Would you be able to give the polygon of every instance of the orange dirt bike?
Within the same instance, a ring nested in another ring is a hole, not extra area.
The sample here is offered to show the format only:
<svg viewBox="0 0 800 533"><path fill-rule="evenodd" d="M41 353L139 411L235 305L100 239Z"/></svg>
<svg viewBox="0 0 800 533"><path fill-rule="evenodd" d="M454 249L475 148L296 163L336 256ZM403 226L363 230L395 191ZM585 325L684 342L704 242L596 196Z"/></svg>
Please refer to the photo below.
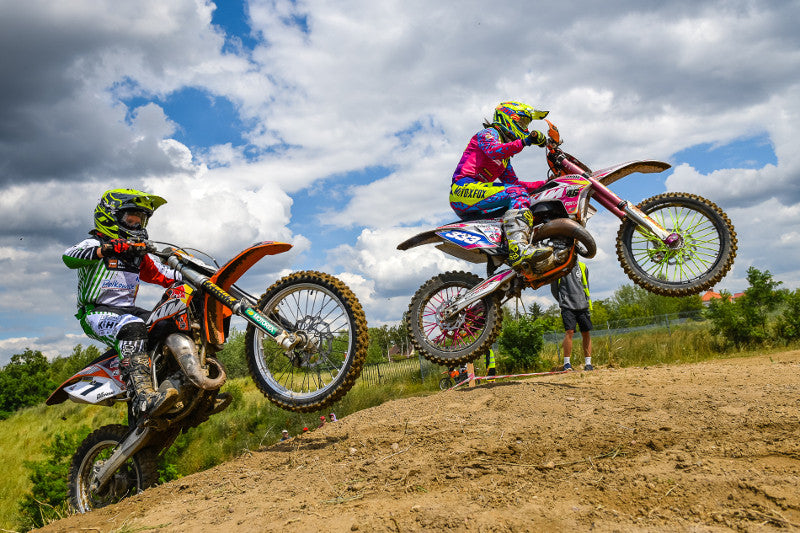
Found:
<svg viewBox="0 0 800 533"><path fill-rule="evenodd" d="M455 257L475 263L487 263L487 276L484 280L468 272L445 272L427 281L413 296L408 311L408 325L413 345L428 359L439 364L451 366L471 361L486 353L501 331L503 303L519 296L524 288L537 289L566 275L576 264L579 256L590 258L596 254L596 242L585 226L596 210L591 199L622 220L616 241L617 256L625 272L636 284L653 293L669 296L682 296L696 294L715 285L731 269L737 248L736 234L729 219L717 205L701 197L685 193L666 193L646 199L637 206L619 198L607 186L634 172L648 173L663 172L670 164L651 160L632 161L594 172L573 156L561 150L560 133L550 121L546 149L550 172L544 185L529 191L534 224L530 242L553 247L553 255L546 260L519 270L504 268L509 252L502 228L502 220L491 215L454 222L418 234L397 246L401 251L429 243Z"/></svg>
<svg viewBox="0 0 800 533"><path fill-rule="evenodd" d="M134 243L139 253L151 253L180 273L183 279L169 286L147 320L153 387L173 387L180 393L175 407L158 417L136 416L130 406L131 396L119 374L119 357L111 350L63 383L47 400L48 406L66 401L111 406L118 402L128 402L128 425L107 425L94 431L82 442L73 457L69 477L70 502L75 511L84 512L111 504L157 483L156 461L182 432L200 424L229 405L231 396L219 392L226 379L225 367L213 357L226 343L231 315L236 315L248 322L245 338L247 363L251 377L270 401L287 410L305 412L322 409L345 395L360 374L366 356L368 337L365 315L356 297L343 282L327 274L311 271L295 272L273 283L259 299L248 294L233 283L263 257L288 251L292 245L278 242L262 242L244 250L220 268L212 258L213 267L185 250L170 246L159 253L152 241Z"/></svg>

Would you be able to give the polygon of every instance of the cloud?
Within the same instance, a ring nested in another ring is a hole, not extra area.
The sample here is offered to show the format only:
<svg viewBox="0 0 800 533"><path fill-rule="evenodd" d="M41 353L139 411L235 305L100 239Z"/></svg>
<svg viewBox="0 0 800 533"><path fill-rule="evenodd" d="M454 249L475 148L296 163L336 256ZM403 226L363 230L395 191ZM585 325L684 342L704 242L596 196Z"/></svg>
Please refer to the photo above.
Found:
<svg viewBox="0 0 800 533"><path fill-rule="evenodd" d="M245 5L253 36L247 48L225 45L236 39L214 21L214 4L197 0L58 3L35 0L0 6L0 44L6 52L0 71L0 262L4 267L0 313L10 318L48 302L48 322L70 334L81 334L70 315L75 279L59 262L61 250L86 234L97 197L108 187L134 187L154 191L170 200L151 221L151 235L208 250L222 260L256 240L287 240L296 248L259 265L252 286L262 286L286 269L331 267L363 292L370 321L398 320L416 286L442 270L482 269L448 257L429 246L399 253L395 245L410 235L454 218L446 200L449 181L463 147L500 100L515 98L549 110L566 140L565 148L596 169L639 157L667 160L691 146L725 144L755 136L767 137L777 161L754 169L720 168L703 174L688 164L677 166L665 188L706 195L731 214L740 234L740 257L729 279L740 285L746 264L760 265L798 280L797 216L791 209L798 199L798 60L800 7L795 2L737 1L688 2L624 1L610 5L587 1L537 5L515 0L492 12L479 0L455 4L392 0L386 2L254 0ZM187 88L229 101L244 127L237 139L212 146L187 147L175 138L183 127L164 102ZM591 263L594 289L602 294L625 282L613 250L618 221L602 213L589 223L602 251ZM512 160L519 176L540 179L547 173L541 150L530 148ZM45 334L29 319L27 325L1 331L5 337L35 339ZM309 223L299 235L288 228L299 212L324 228L316 234ZM765 253L751 220L773 229L766 238L776 253ZM357 236L353 243L327 239L340 227ZM303 193L314 200L315 209L299 209L294 199ZM777 224L766 218L771 211L785 217Z"/></svg>

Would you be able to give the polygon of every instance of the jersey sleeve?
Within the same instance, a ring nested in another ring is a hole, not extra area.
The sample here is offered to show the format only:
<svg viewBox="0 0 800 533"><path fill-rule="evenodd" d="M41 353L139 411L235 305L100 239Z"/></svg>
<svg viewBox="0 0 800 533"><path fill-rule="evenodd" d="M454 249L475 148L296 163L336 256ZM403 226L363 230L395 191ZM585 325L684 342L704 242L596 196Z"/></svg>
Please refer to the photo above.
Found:
<svg viewBox="0 0 800 533"><path fill-rule="evenodd" d="M140 279L145 282L161 285L163 287L167 287L175 281L182 279L180 273L152 260L151 256L145 255L142 261L140 269Z"/></svg>
<svg viewBox="0 0 800 533"><path fill-rule="evenodd" d="M84 266L89 265L101 260L97 255L97 249L100 245L99 241L95 239L87 239L63 251L62 260L69 269L76 269Z"/></svg>
<svg viewBox="0 0 800 533"><path fill-rule="evenodd" d="M524 147L524 143L518 139L508 143L504 143L500 142L499 135L493 128L487 128L477 134L478 138L478 147L489 157L493 160L510 158L520 152Z"/></svg>

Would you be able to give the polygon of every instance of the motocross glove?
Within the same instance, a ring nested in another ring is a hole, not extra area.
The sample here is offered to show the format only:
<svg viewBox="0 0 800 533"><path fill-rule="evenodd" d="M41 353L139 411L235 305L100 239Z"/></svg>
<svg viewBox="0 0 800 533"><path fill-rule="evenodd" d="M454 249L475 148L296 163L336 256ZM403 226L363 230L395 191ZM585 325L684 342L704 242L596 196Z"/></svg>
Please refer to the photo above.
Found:
<svg viewBox="0 0 800 533"><path fill-rule="evenodd" d="M537 146L542 147L546 144L547 139L545 135L539 131L533 130L523 141L526 146L529 146L533 144Z"/></svg>
<svg viewBox="0 0 800 533"><path fill-rule="evenodd" d="M102 252L104 256L113 256L125 258L134 257L141 254L145 251L145 247L136 243L133 243L124 239L113 239L110 241L102 245Z"/></svg>

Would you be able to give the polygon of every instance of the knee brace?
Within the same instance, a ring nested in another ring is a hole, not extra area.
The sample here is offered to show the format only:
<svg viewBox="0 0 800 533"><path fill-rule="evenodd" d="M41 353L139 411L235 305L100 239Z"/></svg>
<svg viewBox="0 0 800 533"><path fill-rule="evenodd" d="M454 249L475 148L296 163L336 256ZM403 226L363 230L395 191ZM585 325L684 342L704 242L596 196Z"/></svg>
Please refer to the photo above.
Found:
<svg viewBox="0 0 800 533"><path fill-rule="evenodd" d="M129 360L135 355L146 352L147 336L148 338L146 324L137 321L137 322L128 323L121 327L117 336L119 351L119 355L122 360Z"/></svg>

